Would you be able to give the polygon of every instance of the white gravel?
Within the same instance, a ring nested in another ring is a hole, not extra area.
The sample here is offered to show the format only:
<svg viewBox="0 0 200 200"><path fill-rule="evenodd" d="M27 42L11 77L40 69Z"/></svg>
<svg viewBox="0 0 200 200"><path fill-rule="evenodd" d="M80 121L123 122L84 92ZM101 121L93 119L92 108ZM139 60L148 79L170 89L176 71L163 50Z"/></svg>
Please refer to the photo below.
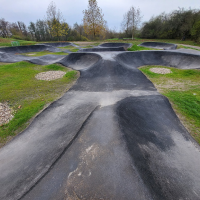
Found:
<svg viewBox="0 0 200 200"><path fill-rule="evenodd" d="M48 71L46 72L42 72L36 75L35 78L39 80L44 80L49 81L61 78L66 74L66 72L60 71Z"/></svg>
<svg viewBox="0 0 200 200"><path fill-rule="evenodd" d="M6 104L8 103L0 103L0 126L4 124L6 124L13 118L12 111L8 105Z"/></svg>
<svg viewBox="0 0 200 200"><path fill-rule="evenodd" d="M149 70L155 73L162 74L166 74L171 73L171 70L170 69L162 68L152 68Z"/></svg>

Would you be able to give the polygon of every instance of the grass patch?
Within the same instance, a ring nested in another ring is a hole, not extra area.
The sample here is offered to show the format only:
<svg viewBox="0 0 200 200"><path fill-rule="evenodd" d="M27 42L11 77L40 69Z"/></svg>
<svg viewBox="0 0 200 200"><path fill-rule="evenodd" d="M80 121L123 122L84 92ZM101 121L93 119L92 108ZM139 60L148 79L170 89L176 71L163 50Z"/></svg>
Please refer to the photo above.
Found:
<svg viewBox="0 0 200 200"><path fill-rule="evenodd" d="M132 47L127 49L129 51L135 51L148 50L154 50L156 49L144 47L140 46L137 46L135 43Z"/></svg>
<svg viewBox="0 0 200 200"><path fill-rule="evenodd" d="M60 49L65 50L67 49L68 50L72 52L76 52L80 49L77 49L77 47L69 46L65 46L67 47L62 48L64 47L59 47Z"/></svg>
<svg viewBox="0 0 200 200"><path fill-rule="evenodd" d="M161 94L165 95L170 101L175 111L184 125L188 130L197 142L200 144L200 70L191 70L193 69L186 70L167 67L159 66L146 66L139 69L153 82L155 86ZM172 73L163 75L154 73L148 69L152 68L159 67L171 69Z"/></svg>
<svg viewBox="0 0 200 200"><path fill-rule="evenodd" d="M181 45L178 45L177 49L183 48L186 49L190 49L200 51L200 49L195 48Z"/></svg>
<svg viewBox="0 0 200 200"><path fill-rule="evenodd" d="M67 91L72 84L78 77L78 71L71 71L65 67L61 65L55 64L44 66L39 66L31 63L25 62L20 62L12 64L4 65L0 65L0 102L7 102L9 106L13 109L14 113L14 118L7 124L0 127L0 142L4 144L8 137L12 137L26 128L30 122L31 118L47 105L61 96ZM37 80L35 77L36 74L51 70L58 70L65 71L66 75L60 79L49 81Z"/></svg>
<svg viewBox="0 0 200 200"><path fill-rule="evenodd" d="M68 53L60 52L54 52L46 51L43 51L39 52L31 52L19 54L21 55L30 56L31 57L49 55L49 54L54 55L68 55Z"/></svg>
<svg viewBox="0 0 200 200"><path fill-rule="evenodd" d="M76 52L80 49L74 48L76 49L70 49L71 52Z"/></svg>
<svg viewBox="0 0 200 200"><path fill-rule="evenodd" d="M90 45L82 47L83 48L94 48L94 46L93 45Z"/></svg>
<svg viewBox="0 0 200 200"><path fill-rule="evenodd" d="M111 39L106 39L109 41L113 41L120 40L118 38L115 38Z"/></svg>
<svg viewBox="0 0 200 200"><path fill-rule="evenodd" d="M64 49L68 49L75 48L73 46L69 45L67 46L62 47L58 47L56 48Z"/></svg>
<svg viewBox="0 0 200 200"><path fill-rule="evenodd" d="M82 47L87 46L85 45L91 46L89 45L96 46L97 46L102 43L102 41L96 42L92 42L84 41L86 42L81 41L79 42L74 43L74 44L79 46Z"/></svg>
<svg viewBox="0 0 200 200"><path fill-rule="evenodd" d="M10 38L1 38L0 36L0 46L2 46L3 48L3 46L7 47L12 46L11 43L13 41L18 41L20 45L20 46L27 45L34 45L38 42L33 41L19 40L14 39Z"/></svg>
<svg viewBox="0 0 200 200"><path fill-rule="evenodd" d="M70 80L75 78L77 73L77 72L73 70L74 71L70 71L65 74L65 78L66 77Z"/></svg>

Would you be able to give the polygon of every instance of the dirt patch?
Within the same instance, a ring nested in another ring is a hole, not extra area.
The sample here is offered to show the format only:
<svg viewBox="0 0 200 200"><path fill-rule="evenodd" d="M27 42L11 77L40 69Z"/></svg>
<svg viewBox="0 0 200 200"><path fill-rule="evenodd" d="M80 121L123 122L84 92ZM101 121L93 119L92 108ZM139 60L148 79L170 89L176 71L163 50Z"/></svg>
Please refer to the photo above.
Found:
<svg viewBox="0 0 200 200"><path fill-rule="evenodd" d="M66 74L66 72L60 71L48 71L46 72L42 72L36 75L35 78L39 80L44 80L49 81L61 78Z"/></svg>
<svg viewBox="0 0 200 200"><path fill-rule="evenodd" d="M170 90L174 90L183 91L188 90L192 87L198 84L195 82L189 81L185 82L180 80L179 79L175 81L176 80L168 79L164 79L162 82L154 84L157 85L155 86L162 90L166 90L164 89Z"/></svg>
<svg viewBox="0 0 200 200"><path fill-rule="evenodd" d="M171 73L171 70L170 69L162 68L151 68L150 71L158 74L166 74Z"/></svg>
<svg viewBox="0 0 200 200"><path fill-rule="evenodd" d="M12 109L6 104L8 103L0 103L0 126L4 124L7 124L13 117L12 113Z"/></svg>

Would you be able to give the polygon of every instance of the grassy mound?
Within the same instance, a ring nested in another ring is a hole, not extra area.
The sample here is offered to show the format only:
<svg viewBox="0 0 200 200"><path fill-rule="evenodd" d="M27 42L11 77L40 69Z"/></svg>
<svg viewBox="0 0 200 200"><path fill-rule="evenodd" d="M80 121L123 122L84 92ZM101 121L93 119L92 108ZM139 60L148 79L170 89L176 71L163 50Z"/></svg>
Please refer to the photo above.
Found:
<svg viewBox="0 0 200 200"><path fill-rule="evenodd" d="M29 123L31 118L35 115L48 104L62 96L72 85L72 84L79 76L77 71L73 71L67 68L57 64L53 64L45 66L38 66L38 65L26 62L20 62L12 64L6 64L0 65L0 102L7 102L10 107L14 110L14 118L7 124L0 126L0 142L3 143L7 140L8 137L15 135L27 127ZM35 75L41 72L49 71L50 70L60 70L66 72L65 76L60 79L50 81L36 80Z"/></svg>
<svg viewBox="0 0 200 200"><path fill-rule="evenodd" d="M160 93L166 96L170 101L174 109L182 122L196 140L200 145L200 70L187 70L165 67L164 68L171 69L172 73L166 74L157 74L150 71L151 68L159 67L159 68L164 66L146 66L139 69L154 83L154 84Z"/></svg>

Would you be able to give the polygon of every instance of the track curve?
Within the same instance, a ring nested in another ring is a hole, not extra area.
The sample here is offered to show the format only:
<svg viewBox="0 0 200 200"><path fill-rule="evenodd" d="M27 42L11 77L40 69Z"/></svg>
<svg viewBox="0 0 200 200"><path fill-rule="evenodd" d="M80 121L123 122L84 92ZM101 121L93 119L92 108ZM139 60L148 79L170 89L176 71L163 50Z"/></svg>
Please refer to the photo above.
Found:
<svg viewBox="0 0 200 200"><path fill-rule="evenodd" d="M80 71L80 77L75 85L61 98L52 104L36 117L29 127L0 150L0 170L5 173L0 173L0 199L42 199L117 199L135 199L140 200L151 199L162 200L191 199L196 200L200 199L200 147L192 138L176 116L167 99L158 93L154 86L137 68L144 64L164 65L182 68L198 68L200 56L168 51L143 51L139 52L123 52L73 53L56 62Z"/></svg>
<svg viewBox="0 0 200 200"><path fill-rule="evenodd" d="M99 47L108 48L112 48L121 47L128 48L132 46L132 44L130 43L104 43L100 45L99 46Z"/></svg>
<svg viewBox="0 0 200 200"><path fill-rule="evenodd" d="M155 42L145 42L139 45L140 46L147 47L161 49L168 50L172 50L177 48L177 45L175 44L169 43Z"/></svg>

